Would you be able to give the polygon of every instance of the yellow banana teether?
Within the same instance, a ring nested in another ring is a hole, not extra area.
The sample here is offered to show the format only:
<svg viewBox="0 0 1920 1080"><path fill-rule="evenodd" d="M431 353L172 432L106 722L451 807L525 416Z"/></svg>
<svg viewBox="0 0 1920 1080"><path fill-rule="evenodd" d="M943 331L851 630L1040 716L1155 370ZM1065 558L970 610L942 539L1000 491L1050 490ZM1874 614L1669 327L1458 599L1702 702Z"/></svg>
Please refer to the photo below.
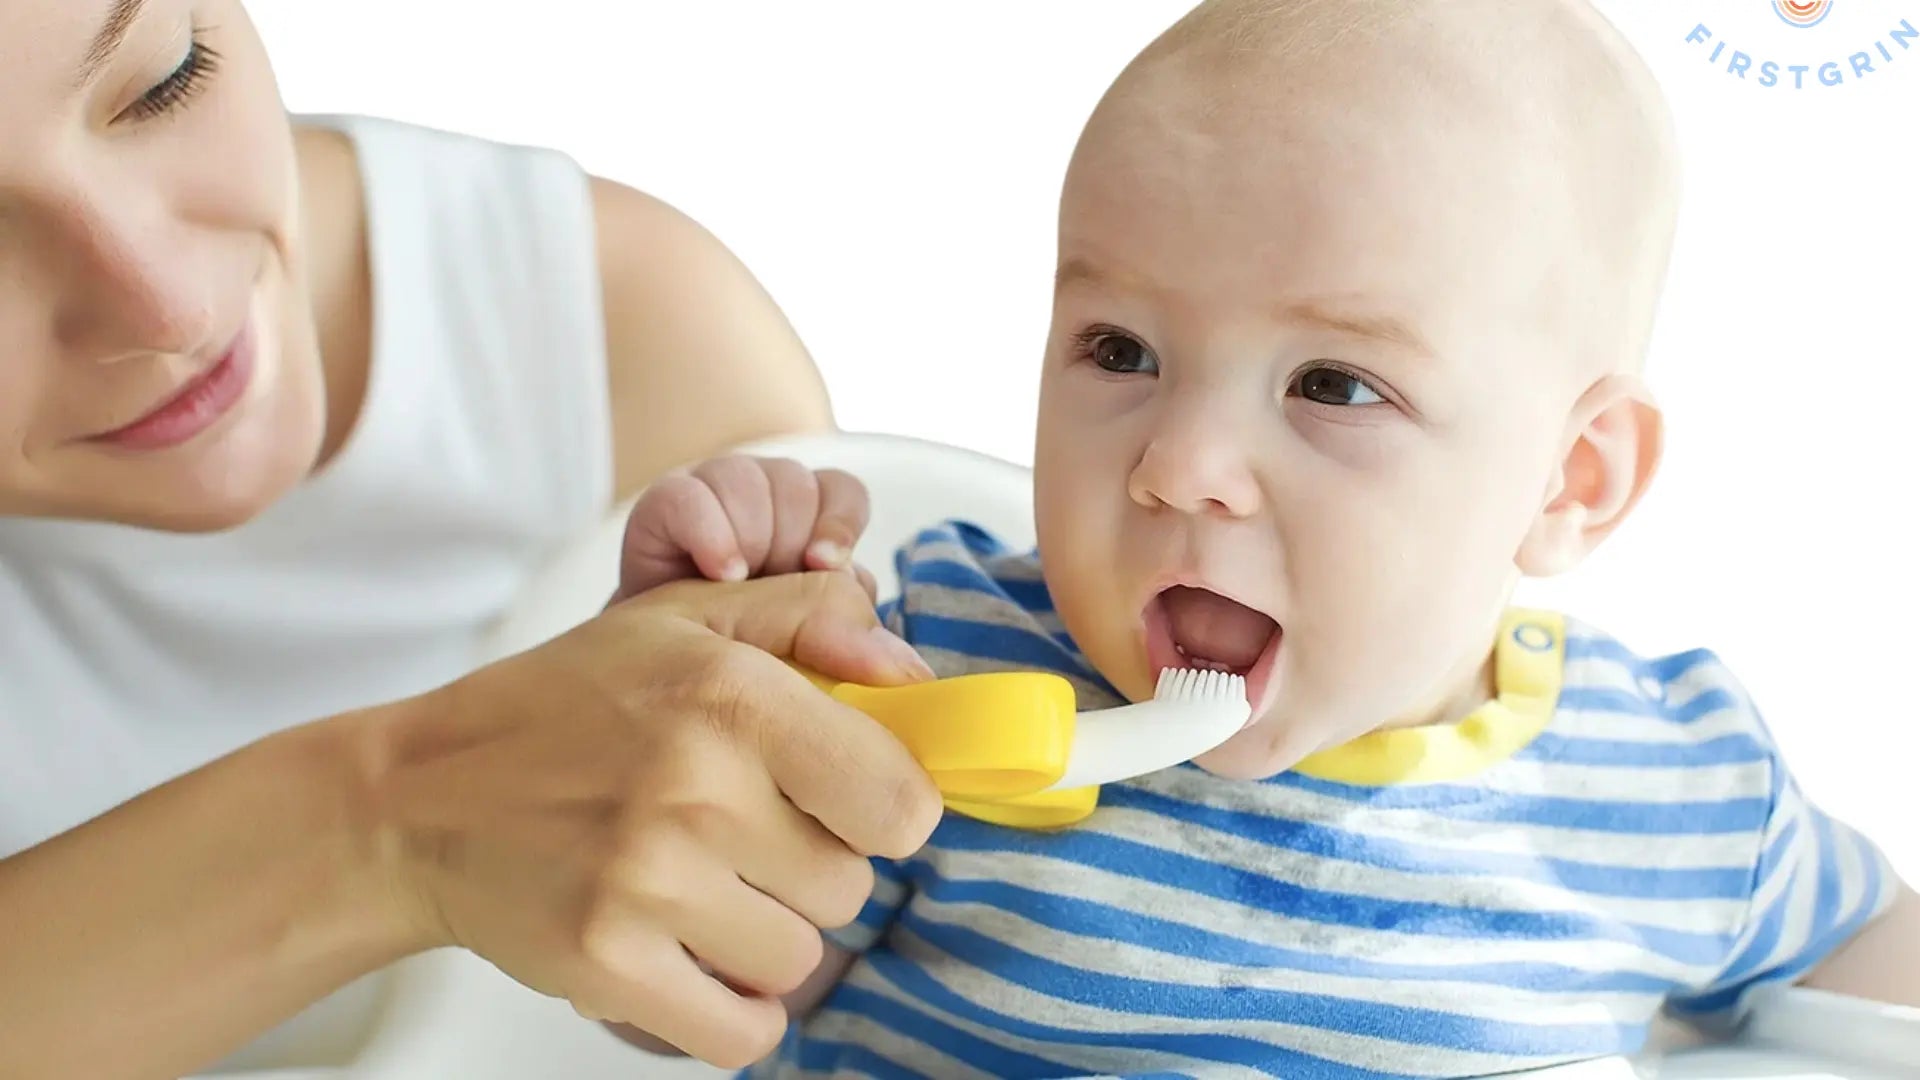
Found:
<svg viewBox="0 0 1920 1080"><path fill-rule="evenodd" d="M1242 677L1209 671L1170 669L1162 672L1154 700L1076 715L1073 685L1060 675L1038 672L979 673L893 687L872 687L832 680L796 665L796 669L834 698L871 716L896 736L934 780L949 810L992 823L1028 829L1051 829L1073 824L1094 813L1100 786L1184 762L1226 741L1244 725L1250 712Z"/></svg>

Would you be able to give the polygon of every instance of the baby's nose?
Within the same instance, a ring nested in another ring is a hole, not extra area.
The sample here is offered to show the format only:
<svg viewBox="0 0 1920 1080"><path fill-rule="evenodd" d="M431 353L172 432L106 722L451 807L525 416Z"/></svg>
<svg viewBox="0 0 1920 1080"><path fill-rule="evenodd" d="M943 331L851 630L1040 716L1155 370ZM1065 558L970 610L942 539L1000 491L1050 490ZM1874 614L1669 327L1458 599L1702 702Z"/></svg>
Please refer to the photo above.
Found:
<svg viewBox="0 0 1920 1080"><path fill-rule="evenodd" d="M1167 508L1184 513L1237 518L1249 517L1258 511L1261 499L1259 487L1243 445L1229 432L1195 425L1184 431L1167 431L1150 442L1130 475L1130 494L1135 502L1149 509Z"/></svg>

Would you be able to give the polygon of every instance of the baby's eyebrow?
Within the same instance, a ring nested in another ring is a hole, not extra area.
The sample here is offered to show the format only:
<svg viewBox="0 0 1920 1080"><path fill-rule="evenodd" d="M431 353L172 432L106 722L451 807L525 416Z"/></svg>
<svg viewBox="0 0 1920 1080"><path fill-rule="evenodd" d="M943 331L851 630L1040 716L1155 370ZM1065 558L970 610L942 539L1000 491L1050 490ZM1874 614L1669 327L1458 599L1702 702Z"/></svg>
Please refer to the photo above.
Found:
<svg viewBox="0 0 1920 1080"><path fill-rule="evenodd" d="M1435 351L1422 335L1408 322L1389 314L1334 310L1317 302L1295 302L1279 309L1279 318L1284 322L1305 323L1344 334L1375 339L1407 348L1427 356L1436 355Z"/></svg>
<svg viewBox="0 0 1920 1080"><path fill-rule="evenodd" d="M1340 307L1323 300L1289 302L1276 308L1274 318L1283 323L1308 325L1342 334L1385 342L1431 357L1439 355L1409 321L1383 312L1369 312ZM1055 290L1080 285L1152 295L1156 290L1148 283L1126 273L1106 269L1083 257L1071 257L1060 263L1055 276Z"/></svg>
<svg viewBox="0 0 1920 1080"><path fill-rule="evenodd" d="M1062 262L1056 271L1055 280L1056 290L1072 285L1084 285L1117 289L1121 291L1152 292L1143 282L1128 274L1103 269L1090 260L1082 257L1072 257Z"/></svg>

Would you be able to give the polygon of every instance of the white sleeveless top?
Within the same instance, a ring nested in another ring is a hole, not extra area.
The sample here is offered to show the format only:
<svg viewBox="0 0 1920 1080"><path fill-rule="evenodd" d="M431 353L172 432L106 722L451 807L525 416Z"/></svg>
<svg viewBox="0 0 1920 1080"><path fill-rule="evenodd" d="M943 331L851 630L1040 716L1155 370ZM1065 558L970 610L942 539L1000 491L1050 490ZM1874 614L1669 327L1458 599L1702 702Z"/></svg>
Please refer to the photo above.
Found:
<svg viewBox="0 0 1920 1080"><path fill-rule="evenodd" d="M363 412L346 447L317 476L248 524L221 535L179 536L109 525L0 518L0 857L31 846L184 772L287 726L436 687L473 668L482 634L513 601L546 552L608 511L612 481L604 332L590 193L584 172L563 155L363 118L309 118L354 140L364 181L373 279L372 367Z"/></svg>

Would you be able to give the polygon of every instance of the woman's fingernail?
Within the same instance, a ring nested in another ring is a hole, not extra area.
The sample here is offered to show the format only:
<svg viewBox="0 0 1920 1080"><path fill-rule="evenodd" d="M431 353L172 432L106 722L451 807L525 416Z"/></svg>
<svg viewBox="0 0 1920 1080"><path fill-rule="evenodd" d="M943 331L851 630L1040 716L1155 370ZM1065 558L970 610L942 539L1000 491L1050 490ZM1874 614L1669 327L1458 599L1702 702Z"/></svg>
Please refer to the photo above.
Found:
<svg viewBox="0 0 1920 1080"><path fill-rule="evenodd" d="M809 547L809 555L824 568L837 569L843 566L848 557L847 549L836 541L828 540L818 540Z"/></svg>
<svg viewBox="0 0 1920 1080"><path fill-rule="evenodd" d="M727 562L722 569L721 580L728 582L737 582L744 581L748 575L748 568L746 562L741 557L734 557Z"/></svg>
<svg viewBox="0 0 1920 1080"><path fill-rule="evenodd" d="M868 632L905 673L922 678L934 678L935 674L925 661L912 646L882 626L875 626Z"/></svg>

